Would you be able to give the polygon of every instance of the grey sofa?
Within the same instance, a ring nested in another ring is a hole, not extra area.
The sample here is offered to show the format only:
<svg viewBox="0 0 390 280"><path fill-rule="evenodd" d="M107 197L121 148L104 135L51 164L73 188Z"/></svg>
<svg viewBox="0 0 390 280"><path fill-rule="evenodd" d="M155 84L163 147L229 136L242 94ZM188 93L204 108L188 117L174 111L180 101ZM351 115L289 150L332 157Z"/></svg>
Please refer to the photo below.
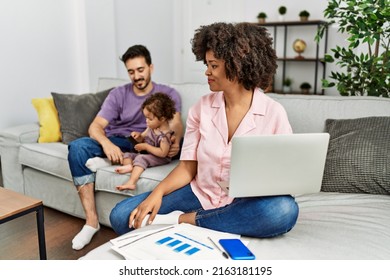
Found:
<svg viewBox="0 0 390 280"><path fill-rule="evenodd" d="M3 186L21 193L37 198L42 199L45 205L77 217L84 217L84 213L76 190L73 185L67 160L68 146L60 142L50 143L37 143L39 135L39 122L13 127L0 131L0 145L1 163L3 178ZM177 160L167 165L145 170L140 179L136 191L117 192L114 187L127 181L129 176L116 174L113 166L99 169L96 174L96 201L99 218L102 224L109 226L109 213L116 203L128 196L151 190L172 170L177 163ZM203 94L208 92L208 85L192 84L174 85L182 95L183 124L189 107ZM130 82L128 80L122 79L100 78L98 85L98 92L107 89Z"/></svg>
<svg viewBox="0 0 390 280"><path fill-rule="evenodd" d="M377 194L325 192L314 194L296 196L301 210L296 228L282 237L268 240L250 239L250 246L258 258L273 259L330 259L390 259L390 196ZM67 160L67 145L60 143L37 143L39 132L38 122L6 129L0 132L0 153L4 187L41 199L47 206L78 217L84 217L82 207L72 182ZM370 97L343 97L300 95L288 95L268 94L285 107L291 124L295 133L324 132L326 119L351 119L372 116L390 116L390 99ZM99 169L96 174L96 202L100 223L109 226L109 213L116 203L131 195L151 190L173 169L177 160L167 165L147 169L143 174L135 191L121 192L115 190L115 186L126 181L129 176L116 174L113 166ZM183 105L182 117L184 122L189 108L200 96L209 92L207 84L172 84L181 94ZM128 82L127 80L101 78L98 91ZM91 252L90 258L98 258L96 252ZM380 234L374 237L378 229ZM318 246L315 251L312 246Z"/></svg>

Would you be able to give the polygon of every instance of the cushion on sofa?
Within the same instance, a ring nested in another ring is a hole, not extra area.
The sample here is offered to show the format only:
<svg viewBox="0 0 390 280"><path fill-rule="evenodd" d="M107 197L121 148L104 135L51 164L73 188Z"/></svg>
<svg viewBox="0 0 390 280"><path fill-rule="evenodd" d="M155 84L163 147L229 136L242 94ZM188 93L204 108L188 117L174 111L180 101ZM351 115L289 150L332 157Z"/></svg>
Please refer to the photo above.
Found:
<svg viewBox="0 0 390 280"><path fill-rule="evenodd" d="M71 176L67 158L68 152L68 146L60 142L55 143L39 143L24 144L20 146L19 157L19 162L24 166L30 167L34 169L39 170L45 173L53 175L67 180L72 182L72 178Z"/></svg>
<svg viewBox="0 0 390 280"><path fill-rule="evenodd" d="M270 93L266 94L283 105L286 111L294 133L308 133L323 132L325 128L325 123L326 119L352 119L373 116L390 116L390 98L381 98L370 96L339 96L317 95L274 94Z"/></svg>
<svg viewBox="0 0 390 280"><path fill-rule="evenodd" d="M329 145L322 186L321 190L329 192L357 193L386 194L390 194L390 143L389 139L390 131L390 117L365 117L367 118L347 119L330 119L326 120L326 130L330 135Z"/></svg>
<svg viewBox="0 0 390 280"><path fill-rule="evenodd" d="M57 142L61 141L60 123L57 110L55 106L53 98L32 98L32 103L37 112L38 116L39 124L40 125L38 142L40 143L53 142Z"/></svg>
<svg viewBox="0 0 390 280"><path fill-rule="evenodd" d="M73 94L64 94L52 92L52 94L56 108L58 112L60 123L60 128L62 135L62 141L64 144L68 144L72 141L83 136L88 136L88 130L89 126L100 109L103 102L107 96L111 89L109 89L96 93L88 93L79 95Z"/></svg>
<svg viewBox="0 0 390 280"><path fill-rule="evenodd" d="M130 173L124 174L119 174L115 172L115 166L111 166L98 169L98 171L96 174L96 179L95 190L99 191L115 193L119 193L123 194L127 196L131 196L139 194L153 190L161 180L163 180L174 168L177 164L179 160L174 160L167 164L155 167L149 167L142 173L138 182L137 183L137 188L133 190L120 191L116 190L116 186L123 184L130 179Z"/></svg>

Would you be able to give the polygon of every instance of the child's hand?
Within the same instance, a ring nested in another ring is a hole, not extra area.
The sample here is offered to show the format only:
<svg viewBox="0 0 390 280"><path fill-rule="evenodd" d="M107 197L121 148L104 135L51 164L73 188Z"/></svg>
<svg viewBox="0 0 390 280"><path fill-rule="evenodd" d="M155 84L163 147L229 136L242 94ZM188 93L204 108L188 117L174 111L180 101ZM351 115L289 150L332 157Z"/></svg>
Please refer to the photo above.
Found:
<svg viewBox="0 0 390 280"><path fill-rule="evenodd" d="M149 145L150 144L144 143L140 143L136 145L135 144L134 149L139 152L144 150L147 151L147 149Z"/></svg>
<svg viewBox="0 0 390 280"><path fill-rule="evenodd" d="M138 142L142 142L143 138L142 140L142 134L141 132L133 131L132 133L131 131L131 136Z"/></svg>

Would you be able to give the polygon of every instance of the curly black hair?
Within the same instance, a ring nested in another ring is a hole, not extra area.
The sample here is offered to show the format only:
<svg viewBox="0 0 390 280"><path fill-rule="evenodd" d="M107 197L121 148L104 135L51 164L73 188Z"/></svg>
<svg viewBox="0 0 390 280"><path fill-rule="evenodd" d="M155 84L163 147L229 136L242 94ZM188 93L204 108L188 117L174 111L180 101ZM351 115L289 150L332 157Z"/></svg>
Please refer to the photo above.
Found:
<svg viewBox="0 0 390 280"><path fill-rule="evenodd" d="M156 92L158 93L153 94L146 99L141 106L143 111L144 107L145 108L160 120L164 118L169 121L173 119L175 113L176 113L175 107L175 103L167 94L160 92Z"/></svg>
<svg viewBox="0 0 390 280"><path fill-rule="evenodd" d="M197 61L202 61L206 63L205 58L206 52L210 50L214 52L214 56L218 59L224 60L227 79L232 80L236 79L248 90L258 87L264 90L269 86L275 73L277 68L275 51L272 46L273 41L267 30L259 25L254 23L238 23L234 24L230 23L218 22L210 25L202 26L195 31L195 35L191 41L192 49Z"/></svg>

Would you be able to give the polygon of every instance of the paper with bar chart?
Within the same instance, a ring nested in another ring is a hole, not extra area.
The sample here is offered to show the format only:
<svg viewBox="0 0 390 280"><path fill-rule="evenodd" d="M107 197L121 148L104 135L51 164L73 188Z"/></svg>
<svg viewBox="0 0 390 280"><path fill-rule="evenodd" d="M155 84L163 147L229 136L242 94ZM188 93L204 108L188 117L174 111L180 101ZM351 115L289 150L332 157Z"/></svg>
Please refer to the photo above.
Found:
<svg viewBox="0 0 390 280"><path fill-rule="evenodd" d="M179 224L170 226L152 227L148 230L146 226L142 231L131 232L112 240L112 249L119 253L126 259L160 259L173 260L178 259L182 260L189 259L224 259L221 253L209 239L209 237L217 243L219 239L226 238L240 238L240 235L231 234L207 229L187 224Z"/></svg>

